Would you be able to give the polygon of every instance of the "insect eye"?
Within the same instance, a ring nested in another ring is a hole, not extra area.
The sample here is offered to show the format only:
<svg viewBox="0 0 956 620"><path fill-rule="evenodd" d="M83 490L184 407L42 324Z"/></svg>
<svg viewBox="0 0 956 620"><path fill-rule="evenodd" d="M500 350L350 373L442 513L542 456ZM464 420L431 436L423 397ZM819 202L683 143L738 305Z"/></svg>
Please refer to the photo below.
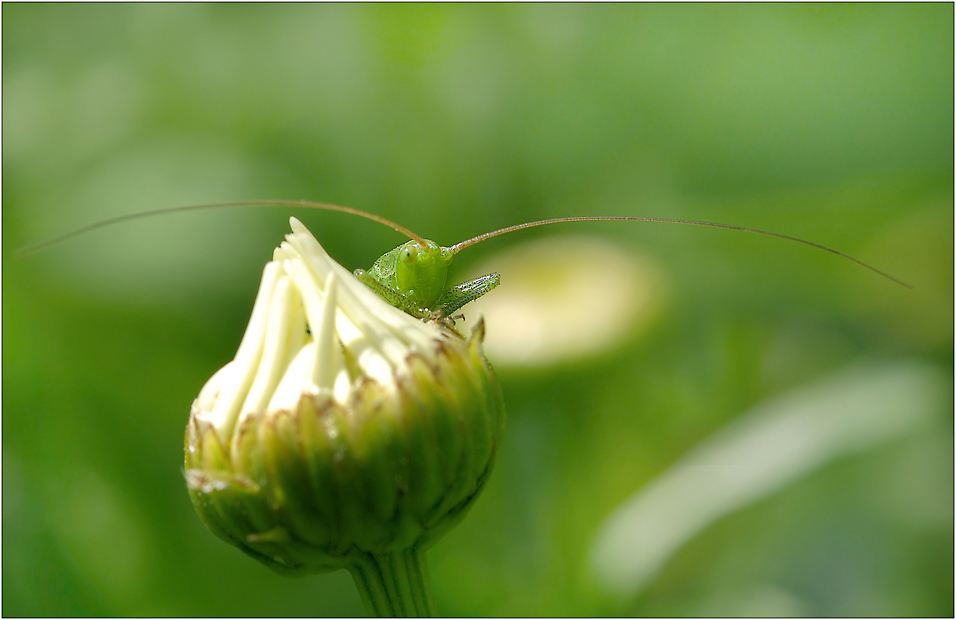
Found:
<svg viewBox="0 0 956 620"><path fill-rule="evenodd" d="M410 264L414 263L417 259L418 255L418 249L417 245L413 244L407 244L403 249L401 253L402 261L406 264Z"/></svg>

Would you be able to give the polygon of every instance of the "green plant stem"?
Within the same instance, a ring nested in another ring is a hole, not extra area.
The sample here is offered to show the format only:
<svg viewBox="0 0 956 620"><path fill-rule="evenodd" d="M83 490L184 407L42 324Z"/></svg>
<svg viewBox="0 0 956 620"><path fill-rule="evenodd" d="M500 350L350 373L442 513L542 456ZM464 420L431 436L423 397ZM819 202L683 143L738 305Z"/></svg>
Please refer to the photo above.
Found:
<svg viewBox="0 0 956 620"><path fill-rule="evenodd" d="M408 550L390 553L370 554L358 554L349 569L370 615L381 617L434 617L436 613L427 574L427 568L423 552L413 548Z"/></svg>

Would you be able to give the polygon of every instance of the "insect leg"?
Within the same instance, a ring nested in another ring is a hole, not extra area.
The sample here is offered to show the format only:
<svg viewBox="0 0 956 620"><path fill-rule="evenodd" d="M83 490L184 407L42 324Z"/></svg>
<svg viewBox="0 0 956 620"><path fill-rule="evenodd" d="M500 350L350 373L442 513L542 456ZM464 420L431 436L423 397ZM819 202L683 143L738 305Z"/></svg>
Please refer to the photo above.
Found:
<svg viewBox="0 0 956 620"><path fill-rule="evenodd" d="M352 273L356 278L391 305L417 318L425 318L426 314L406 297L399 292L382 283L361 269L357 269Z"/></svg>
<svg viewBox="0 0 956 620"><path fill-rule="evenodd" d="M500 274L492 273L464 283L451 287L444 291L435 305L434 312L440 316L450 316L456 311L468 303L484 295L497 287L500 282Z"/></svg>

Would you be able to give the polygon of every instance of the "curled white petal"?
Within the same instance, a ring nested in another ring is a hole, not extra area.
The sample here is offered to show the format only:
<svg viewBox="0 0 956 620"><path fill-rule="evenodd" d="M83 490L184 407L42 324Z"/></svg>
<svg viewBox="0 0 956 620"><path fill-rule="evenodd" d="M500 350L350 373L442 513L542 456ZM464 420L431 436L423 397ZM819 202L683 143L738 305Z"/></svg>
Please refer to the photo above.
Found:
<svg viewBox="0 0 956 620"><path fill-rule="evenodd" d="M195 403L199 416L213 425L226 442L245 416L265 410L271 411L293 407L303 393L315 394L326 393L344 404L356 382L363 378L373 378L387 388L394 388L396 377L402 372L409 354L414 351L429 358L433 356L436 340L442 337L440 328L420 321L391 306L330 258L318 242L297 219L289 221L293 231L274 252L272 261L266 265L250 321L235 359L220 370L205 385Z"/></svg>

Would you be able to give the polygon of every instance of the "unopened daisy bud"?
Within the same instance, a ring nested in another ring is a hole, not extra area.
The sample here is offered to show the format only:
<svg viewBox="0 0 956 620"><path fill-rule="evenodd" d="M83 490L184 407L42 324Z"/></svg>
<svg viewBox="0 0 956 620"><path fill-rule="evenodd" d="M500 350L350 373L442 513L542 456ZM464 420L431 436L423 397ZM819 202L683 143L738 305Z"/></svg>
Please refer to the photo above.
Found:
<svg viewBox="0 0 956 620"><path fill-rule="evenodd" d="M422 322L389 305L330 258L301 223L292 218L292 230L266 266L250 322L235 359L216 373L206 384L193 404L186 432L185 469L190 496L202 520L213 533L281 573L299 574L347 568L353 574L370 612L382 615L422 615L433 613L421 553L462 517L486 482L503 429L505 411L495 376L482 354L483 324L467 339L440 322Z"/></svg>

